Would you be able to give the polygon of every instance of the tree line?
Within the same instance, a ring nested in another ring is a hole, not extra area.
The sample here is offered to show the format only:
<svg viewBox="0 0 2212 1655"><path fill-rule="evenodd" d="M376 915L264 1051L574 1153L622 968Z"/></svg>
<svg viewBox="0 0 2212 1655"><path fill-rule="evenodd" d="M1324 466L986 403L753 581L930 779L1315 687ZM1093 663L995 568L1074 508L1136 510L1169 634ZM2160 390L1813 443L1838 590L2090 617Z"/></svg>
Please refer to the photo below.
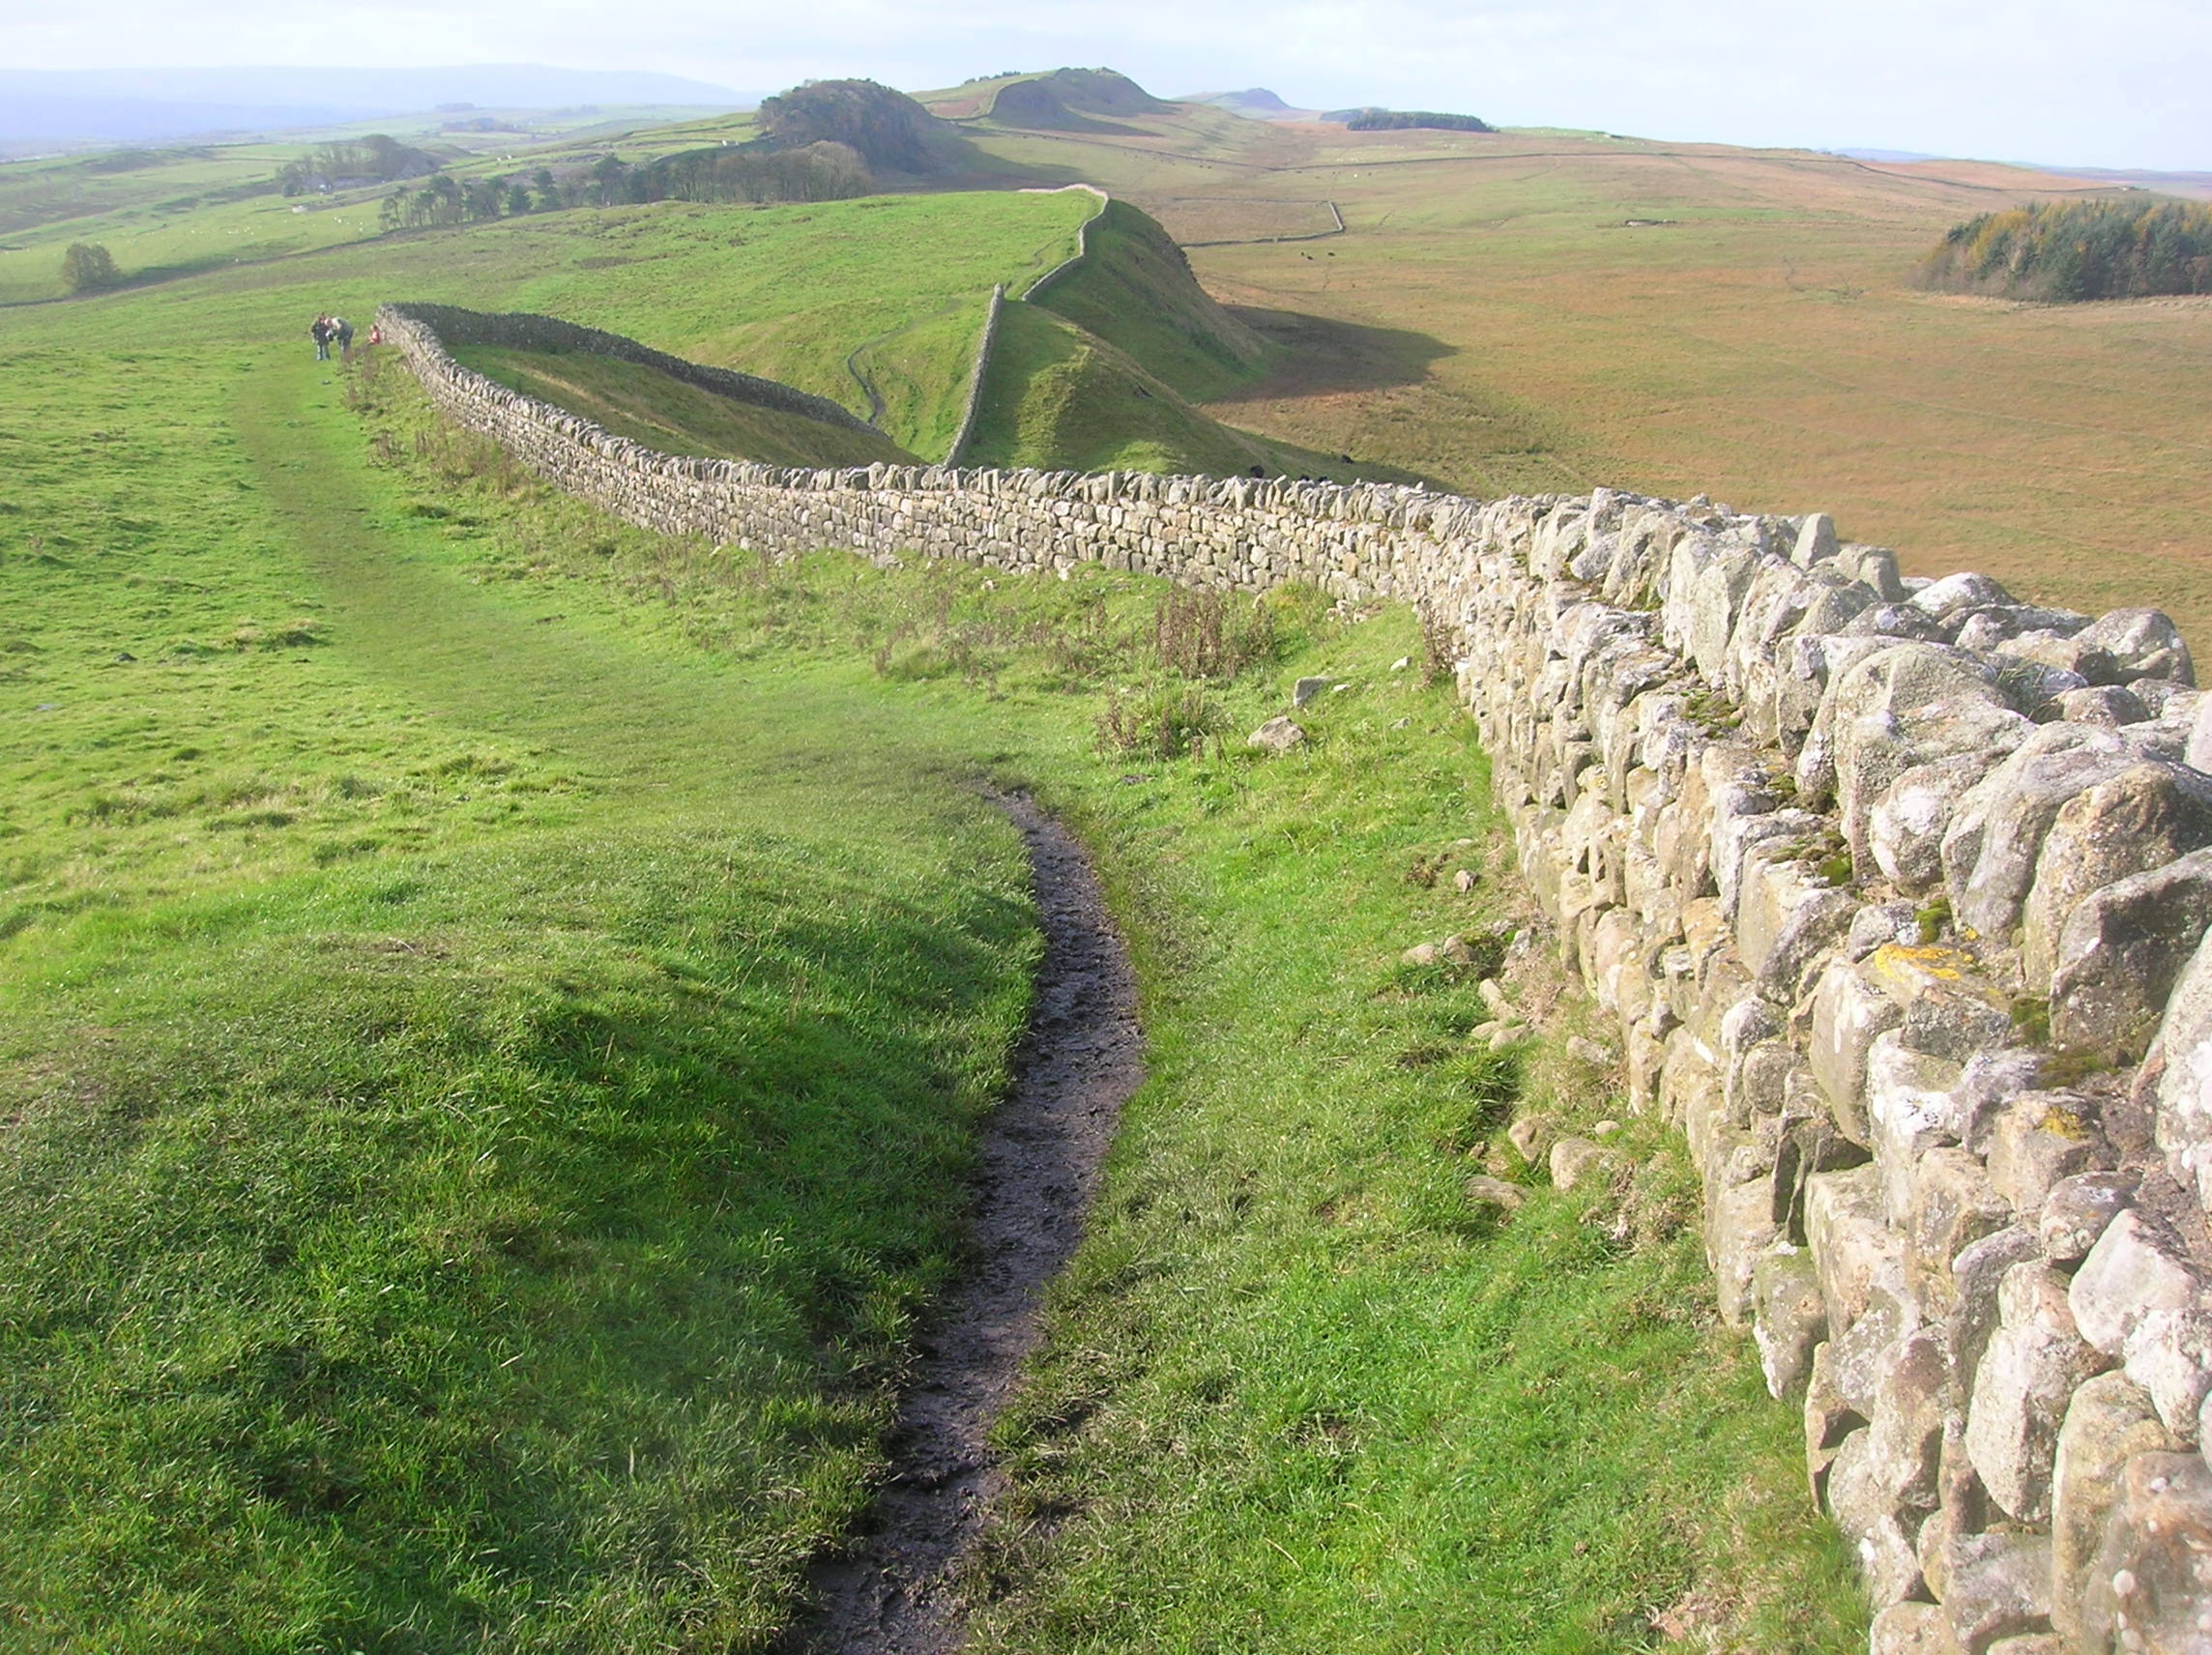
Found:
<svg viewBox="0 0 2212 1655"><path fill-rule="evenodd" d="M1497 129L1478 117L1432 111L1395 110L1378 107L1367 107L1342 113L1347 131L1361 131L1415 129L1489 132Z"/></svg>
<svg viewBox="0 0 2212 1655"><path fill-rule="evenodd" d="M282 194L289 197L315 191L391 182L436 172L442 164L438 157L424 150L403 144L387 134L373 133L360 138L328 142L282 165L276 178Z"/></svg>
<svg viewBox="0 0 2212 1655"><path fill-rule="evenodd" d="M800 149L771 149L754 145L732 145L679 153L633 164L611 153L564 180L542 166L532 176L455 178L442 172L386 197L379 210L384 230L440 227L576 207L601 207L666 200L729 203L802 202L846 199L869 193L875 186L864 160L847 145L817 142Z"/></svg>
<svg viewBox="0 0 2212 1655"><path fill-rule="evenodd" d="M1922 262L1917 276L1926 288L2061 303L2212 292L2212 207L2168 199L2145 203L2110 199L2050 203L1985 214L1953 227Z"/></svg>

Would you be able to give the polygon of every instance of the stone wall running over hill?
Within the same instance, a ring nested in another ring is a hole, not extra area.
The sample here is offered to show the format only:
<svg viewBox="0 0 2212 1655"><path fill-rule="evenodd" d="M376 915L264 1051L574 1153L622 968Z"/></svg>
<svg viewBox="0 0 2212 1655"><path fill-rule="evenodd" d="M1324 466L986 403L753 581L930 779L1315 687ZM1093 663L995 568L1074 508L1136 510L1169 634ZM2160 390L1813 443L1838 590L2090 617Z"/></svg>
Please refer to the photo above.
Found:
<svg viewBox="0 0 2212 1655"><path fill-rule="evenodd" d="M2019 602L1983 575L1905 581L1889 551L1840 543L1827 517L1775 518L1612 493L1480 503L1406 488L888 467L815 473L659 456L453 366L416 310L386 309L383 323L441 408L559 483L637 524L780 553L838 546L875 557L921 553L1031 571L1091 561L1238 591L1305 580L1347 601L1410 600L1455 654L1526 875L1555 922L1561 954L1615 1024L1632 1103L1680 1126L1703 1176L1707 1239L1724 1317L1755 1337L1770 1390L1803 1408L1811 1487L1855 1545L1877 1608L1877 1652L2212 1649L2212 1474L2201 1453L2212 1353L2212 699L2198 697L2186 645L2155 610L2088 617ZM1602 1147L1515 1133L1557 1169L1586 1166Z"/></svg>

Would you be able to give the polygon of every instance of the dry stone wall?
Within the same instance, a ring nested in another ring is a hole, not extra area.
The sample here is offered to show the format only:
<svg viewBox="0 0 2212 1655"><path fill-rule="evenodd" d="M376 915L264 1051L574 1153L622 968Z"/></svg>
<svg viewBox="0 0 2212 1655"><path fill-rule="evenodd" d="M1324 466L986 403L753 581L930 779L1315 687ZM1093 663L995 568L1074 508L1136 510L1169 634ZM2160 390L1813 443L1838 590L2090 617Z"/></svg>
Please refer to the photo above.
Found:
<svg viewBox="0 0 2212 1655"><path fill-rule="evenodd" d="M2206 1464L2212 1318L2212 718L2176 628L2148 608L2090 617L2019 601L1984 575L1904 580L1890 551L1841 542L1827 516L1767 517L1611 492L1482 503L1407 488L899 467L811 473L658 456L452 366L419 310L386 309L385 326L441 407L560 484L640 525L782 553L840 546L874 558L924 554L1028 571L1090 561L1237 591L1307 581L1349 602L1408 600L1450 645L1529 880L1570 965L1615 1026L1631 1102L1678 1125L1701 1171L1721 1315L1755 1338L1770 1391L1803 1409L1810 1488L1858 1550L1881 1652L2212 1651L2212 1470ZM1599 1149L1569 1139L1550 1151L1580 1170Z"/></svg>

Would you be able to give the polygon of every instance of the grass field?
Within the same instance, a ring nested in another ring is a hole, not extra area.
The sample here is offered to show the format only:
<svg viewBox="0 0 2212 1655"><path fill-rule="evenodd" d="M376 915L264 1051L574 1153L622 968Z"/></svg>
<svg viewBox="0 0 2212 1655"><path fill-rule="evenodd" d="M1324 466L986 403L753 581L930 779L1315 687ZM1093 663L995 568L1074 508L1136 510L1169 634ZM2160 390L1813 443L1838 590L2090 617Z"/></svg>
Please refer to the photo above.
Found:
<svg viewBox="0 0 2212 1655"><path fill-rule="evenodd" d="M364 433L313 364L268 361L212 375L194 354L8 352L10 406L40 408L38 435L11 429L4 547L6 696L0 1042L4 1147L0 1599L14 1635L55 1649L619 1648L755 1641L780 1619L796 1567L856 1509L910 1311L949 1263L971 1124L998 1089L1033 956L1017 841L920 746L852 740L837 701L666 645L591 586L551 595L479 569L499 502L457 503L364 463Z"/></svg>
<svg viewBox="0 0 2212 1655"><path fill-rule="evenodd" d="M6 1269L0 1271L0 1623L63 1650L759 1649L789 1612L800 1564L858 1509L915 1307L953 1260L968 1130L1001 1076L1033 948L1014 838L961 785L975 772L1032 784L1091 833L1144 962L1155 1078L1133 1109L1093 1245L1053 1308L1054 1354L1009 1437L1023 1490L985 1612L1005 1648L1241 1645L1421 1647L1431 1625L1568 1648L1640 1647L1655 1612L1689 1602L1821 1650L1860 1636L1842 1559L1796 1492L1791 1422L1704 1310L1683 1168L1653 1147L1672 1194L1585 1211L1543 1191L1499 1234L1459 1195L1519 1081L1513 1061L1450 1054L1476 1007L1467 985L1402 973L1404 941L1500 912L1407 882L1412 857L1498 854L1469 737L1443 693L1383 669L1413 643L1403 616L1345 628L1297 598L1233 622L1249 662L1236 680L1188 683L1164 664L1159 588L1125 576L1032 583L821 559L780 572L609 526L426 422L420 399L389 376L350 411L346 369L310 363L284 324L332 294L348 309L448 258L435 298L525 305L554 287L597 298L564 312L676 342L712 305L648 319L653 277L771 216L658 210L610 217L645 270L581 239L554 265L541 222L276 265L0 315L4 707L0 1028ZM1238 733L1313 669L1360 684L1313 716L1314 750L1287 763L1162 756L1144 731ZM1503 1533L1488 1501L1516 1482L1547 1490L1560 1522ZM1560 1431L1588 1441L1586 1497L1561 1485ZM1280 1555L1338 1560L1286 1592ZM1110 707L1137 747L1097 744Z"/></svg>
<svg viewBox="0 0 2212 1655"><path fill-rule="evenodd" d="M456 362L510 388L591 419L607 430L666 453L741 459L790 466L864 466L876 462L914 463L914 457L883 437L737 400L676 380L649 366L596 354L465 346L453 351Z"/></svg>

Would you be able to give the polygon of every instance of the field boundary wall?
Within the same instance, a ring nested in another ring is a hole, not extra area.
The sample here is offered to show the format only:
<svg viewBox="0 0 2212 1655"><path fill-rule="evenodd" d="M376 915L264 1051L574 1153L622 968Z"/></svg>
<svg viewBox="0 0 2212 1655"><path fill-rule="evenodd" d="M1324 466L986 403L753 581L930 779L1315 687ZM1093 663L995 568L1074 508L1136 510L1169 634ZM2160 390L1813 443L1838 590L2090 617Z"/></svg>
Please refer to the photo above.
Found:
<svg viewBox="0 0 2212 1655"><path fill-rule="evenodd" d="M1074 253L1039 276L1015 297L1022 302L1033 303L1090 256L1091 229L1104 214L1111 200L1109 193L1093 185L1074 184L1060 189L1088 190L1097 198L1097 208L1078 228L1078 247Z"/></svg>
<svg viewBox="0 0 2212 1655"><path fill-rule="evenodd" d="M981 413L983 394L1005 302L1004 284L994 284L987 307L985 321L973 361L963 415L957 431L947 450L946 464L958 464L973 441Z"/></svg>
<svg viewBox="0 0 2212 1655"><path fill-rule="evenodd" d="M926 555L1035 573L1091 562L1228 592L1309 582L1347 605L1410 602L1448 659L1491 758L1494 789L1561 956L1601 1010L1632 1106L1678 1127L1700 1171L1720 1317L1755 1339L1769 1390L1803 1412L1810 1490L1850 1540L1876 1606L1878 1655L2203 1650L2212 1621L2212 1476L2201 1452L2212 1369L2212 711L2173 624L2150 608L2089 617L2023 602L1981 574L1904 580L1892 552L1841 541L1827 516L1770 517L1613 491L1479 502L1412 487L897 466L818 472L660 455L453 365L428 306L386 306L383 327L441 410L557 484L641 527L781 555L839 547L882 562ZM1562 1184L1626 1175L1618 1151L1524 1118L1513 1137Z"/></svg>

